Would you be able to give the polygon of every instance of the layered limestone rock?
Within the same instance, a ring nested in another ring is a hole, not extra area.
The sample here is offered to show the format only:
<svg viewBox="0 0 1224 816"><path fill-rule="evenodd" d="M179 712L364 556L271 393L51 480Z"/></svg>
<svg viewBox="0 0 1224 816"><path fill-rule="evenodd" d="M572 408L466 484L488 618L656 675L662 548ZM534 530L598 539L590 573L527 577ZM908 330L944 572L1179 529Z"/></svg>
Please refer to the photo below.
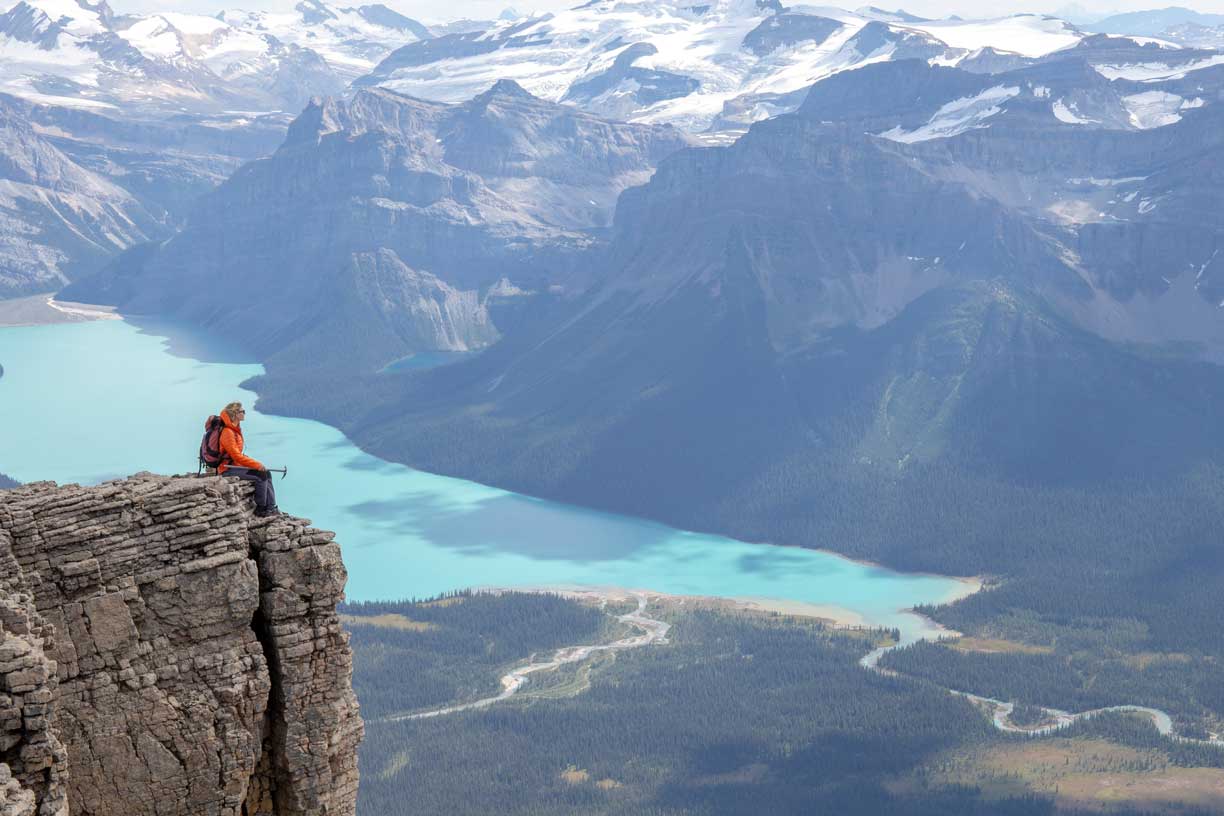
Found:
<svg viewBox="0 0 1224 816"><path fill-rule="evenodd" d="M252 515L249 484L217 478L140 476L91 488L35 483L0 495L0 816L66 814L215 814L222 816L353 814L358 780L356 752L363 730L351 684L352 656L335 610L347 577L333 535L290 516L259 520Z"/></svg>
<svg viewBox="0 0 1224 816"><path fill-rule="evenodd" d="M63 746L52 731L50 715L56 687L56 663L47 655L54 645L54 631L37 612L12 549L10 534L0 526L0 816L67 815L65 789L67 758Z"/></svg>

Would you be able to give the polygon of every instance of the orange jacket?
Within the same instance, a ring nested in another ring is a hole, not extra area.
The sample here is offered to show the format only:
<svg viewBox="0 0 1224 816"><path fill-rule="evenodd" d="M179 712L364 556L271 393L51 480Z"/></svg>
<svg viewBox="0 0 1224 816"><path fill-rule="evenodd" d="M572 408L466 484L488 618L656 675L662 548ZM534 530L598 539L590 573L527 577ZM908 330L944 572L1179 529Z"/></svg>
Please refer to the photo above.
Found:
<svg viewBox="0 0 1224 816"><path fill-rule="evenodd" d="M225 427L221 431L219 443L223 458L222 462L217 469L219 474L223 473L231 466L248 468L258 470L264 469L264 465L257 460L243 454L244 440L240 424L232 422L228 415L223 410L219 415Z"/></svg>

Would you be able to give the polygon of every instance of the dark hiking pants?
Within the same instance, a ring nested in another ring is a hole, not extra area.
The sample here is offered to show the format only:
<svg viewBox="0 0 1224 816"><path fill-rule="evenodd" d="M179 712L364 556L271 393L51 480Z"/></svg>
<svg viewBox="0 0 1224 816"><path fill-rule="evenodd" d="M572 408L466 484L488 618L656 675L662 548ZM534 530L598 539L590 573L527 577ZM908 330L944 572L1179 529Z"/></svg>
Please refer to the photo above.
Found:
<svg viewBox="0 0 1224 816"><path fill-rule="evenodd" d="M276 508L276 502L274 486L271 478L268 474L248 468L231 466L226 469L222 475L228 477L233 477L254 482L255 488L254 493L257 513Z"/></svg>

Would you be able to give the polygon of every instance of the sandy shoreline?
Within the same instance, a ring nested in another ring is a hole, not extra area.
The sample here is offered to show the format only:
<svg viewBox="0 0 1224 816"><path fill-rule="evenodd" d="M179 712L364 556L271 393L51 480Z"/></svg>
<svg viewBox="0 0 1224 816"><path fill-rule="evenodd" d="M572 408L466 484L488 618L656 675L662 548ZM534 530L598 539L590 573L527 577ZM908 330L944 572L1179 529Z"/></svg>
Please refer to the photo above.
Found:
<svg viewBox="0 0 1224 816"><path fill-rule="evenodd" d="M0 300L0 328L45 325L98 320L121 319L113 307L90 304L57 301L52 295L44 294L8 300Z"/></svg>
<svg viewBox="0 0 1224 816"><path fill-rule="evenodd" d="M648 601L671 605L766 614L773 613L789 616L816 619L832 625L854 627L870 625L859 613L832 605L764 598L671 594L648 589L630 589L619 587L594 587L562 585L499 587L495 586L479 587L474 591L497 593L523 592L532 593L550 593L577 600L597 603L608 602L629 602L638 597L645 597Z"/></svg>

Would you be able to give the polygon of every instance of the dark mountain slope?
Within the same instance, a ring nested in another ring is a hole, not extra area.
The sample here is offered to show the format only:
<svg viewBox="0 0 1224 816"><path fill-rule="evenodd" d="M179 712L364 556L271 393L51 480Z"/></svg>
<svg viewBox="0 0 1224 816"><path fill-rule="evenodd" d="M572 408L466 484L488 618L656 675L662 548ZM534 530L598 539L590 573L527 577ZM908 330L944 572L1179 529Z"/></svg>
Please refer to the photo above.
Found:
<svg viewBox="0 0 1224 816"><path fill-rule="evenodd" d="M1045 548L1058 546L1095 560L1113 541L1121 553L1156 530L1220 531L1221 517L1215 506L1183 501L1224 464L1224 438L1209 409L1224 395L1224 374L1215 367L1121 346L1076 325L1083 311L1119 290L1084 268L1068 245L1078 232L1019 203L1003 182L1023 187L1027 163L1044 160L1043 179L1066 167L1093 168L1085 130L1058 121L1045 94L1014 92L988 116L1051 134L1052 142L1030 149L994 125L912 143L872 135L895 127L912 133L957 100L978 97L1001 80L913 65L881 67L880 74L905 77L913 110L889 121L859 96L844 95L843 122L811 111L762 123L732 147L683 151L664 161L649 184L622 195L602 280L576 311L498 345L471 363L363 382L361 404L321 408L366 446L411 464L543 495L754 539L828 547L915 568L1023 573ZM1163 144L1171 166L1193 159L1189 116L1182 134L1166 128L1108 132L1104 138L1125 148L1114 173ZM1017 76L1014 87L1092 89L1081 66L1040 66L1046 86ZM837 98L832 79L813 92L813 100ZM1126 91L1105 87L1102 105Z"/></svg>
<svg viewBox="0 0 1224 816"><path fill-rule="evenodd" d="M795 354L777 356L768 342L761 299L745 278L727 275L721 303L694 286L643 312L624 312L624 301L607 301L541 344L507 343L474 362L412 376L407 397L350 425L360 442L412 463L570 501L659 518L689 528L717 530L752 539L830 547L915 568L969 571L1026 571L1024 560L1052 542L1040 532L1067 514L1087 533L1058 546L1095 552L1131 515L1109 508L1125 496L1152 521L1164 500L1151 493L1224 461L1224 437L1206 408L1224 397L1224 376L1210 365L1146 360L1071 327L1028 292L997 282L970 282L927 293L884 328L843 328ZM1171 525L1210 523L1219 513L1201 506Z"/></svg>

